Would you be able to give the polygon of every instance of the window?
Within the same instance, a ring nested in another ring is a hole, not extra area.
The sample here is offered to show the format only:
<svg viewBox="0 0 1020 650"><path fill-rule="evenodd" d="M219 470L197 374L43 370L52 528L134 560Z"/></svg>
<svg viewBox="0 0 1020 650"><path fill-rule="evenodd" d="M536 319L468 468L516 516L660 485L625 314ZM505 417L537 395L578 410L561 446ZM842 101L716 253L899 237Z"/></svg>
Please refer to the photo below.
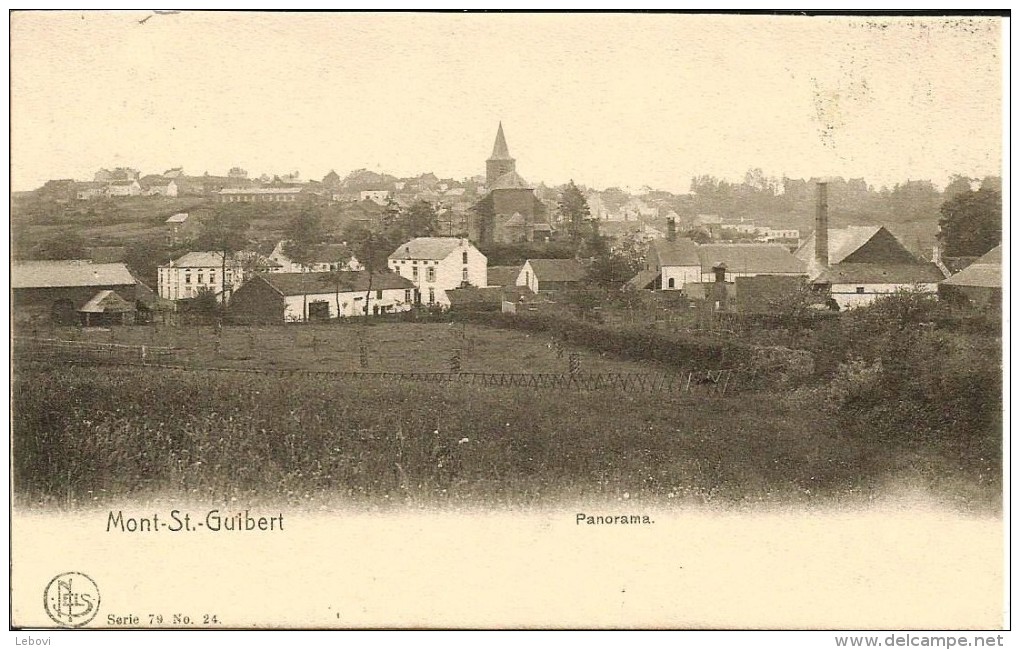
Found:
<svg viewBox="0 0 1020 650"><path fill-rule="evenodd" d="M214 285L216 282L216 278L215 273L210 273L209 278L209 283Z"/></svg>
<svg viewBox="0 0 1020 650"><path fill-rule="evenodd" d="M468 281L468 270L469 269L465 268L462 271L462 281L465 283L469 282Z"/></svg>
<svg viewBox="0 0 1020 650"><path fill-rule="evenodd" d="M381 290L377 290L376 293L376 298L377 300L381 300L383 297L383 291Z"/></svg>
<svg viewBox="0 0 1020 650"><path fill-rule="evenodd" d="M411 302L411 290L409 289L405 289L404 300L406 302Z"/></svg>
<svg viewBox="0 0 1020 650"><path fill-rule="evenodd" d="M201 271L197 275L197 283L199 284L203 284L204 282L204 275Z"/></svg>
<svg viewBox="0 0 1020 650"><path fill-rule="evenodd" d="M434 288L430 288L429 291L429 304L434 304L435 302L435 292Z"/></svg>
<svg viewBox="0 0 1020 650"><path fill-rule="evenodd" d="M859 287L856 287L856 293L859 294L864 294L865 292L865 287L861 286L857 286Z"/></svg>
<svg viewBox="0 0 1020 650"><path fill-rule="evenodd" d="M467 263L468 265L468 252L466 251L462 253L462 263L466 265Z"/></svg>
<svg viewBox="0 0 1020 650"><path fill-rule="evenodd" d="M412 273L413 277L414 280L418 280L419 275L418 272L418 268L415 264L412 269Z"/></svg>
<svg viewBox="0 0 1020 650"><path fill-rule="evenodd" d="M187 284L191 284L191 275L190 273L186 273L185 276L185 283Z"/></svg>
<svg viewBox="0 0 1020 650"><path fill-rule="evenodd" d="M670 289L674 289L675 287L675 278L669 278L668 283L668 288Z"/></svg>
<svg viewBox="0 0 1020 650"><path fill-rule="evenodd" d="M436 271L435 267L427 267L427 282L435 282L436 278Z"/></svg>

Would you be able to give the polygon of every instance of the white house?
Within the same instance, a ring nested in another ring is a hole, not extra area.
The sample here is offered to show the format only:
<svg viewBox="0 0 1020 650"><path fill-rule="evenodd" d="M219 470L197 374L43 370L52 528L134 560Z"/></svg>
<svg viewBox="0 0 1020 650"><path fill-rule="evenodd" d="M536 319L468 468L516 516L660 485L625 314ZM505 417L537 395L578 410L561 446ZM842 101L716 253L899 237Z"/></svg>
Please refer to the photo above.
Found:
<svg viewBox="0 0 1020 650"><path fill-rule="evenodd" d="M388 200L392 197L392 192L387 190L364 190L360 192L360 201L369 200L381 206L386 205Z"/></svg>
<svg viewBox="0 0 1020 650"><path fill-rule="evenodd" d="M450 303L445 291L469 284L476 287L487 287L487 258L465 238L447 237L419 237L399 246L388 258L388 265L391 270L414 283L417 293L415 297L417 302L446 306Z"/></svg>
<svg viewBox="0 0 1020 650"><path fill-rule="evenodd" d="M230 299L230 314L240 323L274 323L322 321L340 317L352 317L406 311L412 307L414 300L414 284L410 281L391 272L376 273L371 276L365 271L337 273L274 273L255 276L234 292Z"/></svg>
<svg viewBox="0 0 1020 650"><path fill-rule="evenodd" d="M298 187L274 187L270 188L225 188L218 191L219 200L224 203L243 202L295 202L302 198L302 189Z"/></svg>
<svg viewBox="0 0 1020 650"><path fill-rule="evenodd" d="M174 180L156 176L147 176L139 180L139 184L142 190L142 194L149 196L155 196L176 197L178 194L178 187Z"/></svg>
<svg viewBox="0 0 1020 650"><path fill-rule="evenodd" d="M546 291L569 290L579 288L585 279L587 274L586 270L580 263L573 259L530 259L525 261L519 272L515 282L516 286L527 287L533 292Z"/></svg>
<svg viewBox="0 0 1020 650"><path fill-rule="evenodd" d="M273 269L274 272L297 273L341 271L358 271L363 270L363 266L353 255L348 246L341 244L328 244L317 247L315 251L315 260L308 266L301 265L291 260L284 251L287 241L280 241L269 256L270 260L279 264L278 268Z"/></svg>
<svg viewBox="0 0 1020 650"><path fill-rule="evenodd" d="M217 295L217 299L221 300L224 287L224 279L223 256L221 252L208 251L204 252L190 252L158 268L157 291L160 298L173 301L194 298L202 291L212 291ZM228 257L225 272L226 284L232 290L240 286L244 278L244 271L240 256Z"/></svg>
<svg viewBox="0 0 1020 650"><path fill-rule="evenodd" d="M121 180L111 182L106 188L106 192L108 196L138 196L142 192L141 187L137 180Z"/></svg>
<svg viewBox="0 0 1020 650"><path fill-rule="evenodd" d="M937 292L939 282L943 281L945 277L935 264L929 263L898 264L894 263L848 263L835 265L823 271L813 282L817 285L827 285L831 296L843 310L868 305L881 296L907 290L917 290L933 294Z"/></svg>
<svg viewBox="0 0 1020 650"><path fill-rule="evenodd" d="M655 273L659 280L654 288L666 290L681 290L687 282L701 282L701 263L698 253L698 245L692 239L680 238L678 239L658 239L651 242L646 258L646 270L647 274Z"/></svg>

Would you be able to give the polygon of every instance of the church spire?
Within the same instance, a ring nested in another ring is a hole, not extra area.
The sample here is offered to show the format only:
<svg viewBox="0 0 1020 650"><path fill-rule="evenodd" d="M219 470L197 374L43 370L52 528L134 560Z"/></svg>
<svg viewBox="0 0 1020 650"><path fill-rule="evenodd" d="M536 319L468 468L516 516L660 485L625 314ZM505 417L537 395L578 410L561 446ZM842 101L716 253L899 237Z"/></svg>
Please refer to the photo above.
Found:
<svg viewBox="0 0 1020 650"><path fill-rule="evenodd" d="M489 160L514 160L510 155L504 134L501 121L500 121L493 149L492 154Z"/></svg>

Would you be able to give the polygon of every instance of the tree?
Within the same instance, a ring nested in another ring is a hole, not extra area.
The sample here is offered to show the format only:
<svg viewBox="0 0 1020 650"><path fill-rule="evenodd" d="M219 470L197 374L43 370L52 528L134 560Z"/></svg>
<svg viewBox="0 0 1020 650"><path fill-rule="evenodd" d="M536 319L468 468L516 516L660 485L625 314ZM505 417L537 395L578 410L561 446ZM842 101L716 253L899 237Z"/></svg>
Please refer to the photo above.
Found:
<svg viewBox="0 0 1020 650"><path fill-rule="evenodd" d="M561 192L561 196L559 204L559 212L563 220L567 222L569 235L572 241L578 244L584 240L588 226L587 222L590 218L590 211L585 196L572 179Z"/></svg>
<svg viewBox="0 0 1020 650"><path fill-rule="evenodd" d="M438 230L438 215L434 206L427 201L419 200L402 213L402 217L405 240L418 237L434 236Z"/></svg>
<svg viewBox="0 0 1020 650"><path fill-rule="evenodd" d="M196 239L196 246L201 250L217 251L221 254L221 276L223 283L223 295L222 302L225 306L231 289L231 283L227 281L227 264L228 258L235 263L237 254L248 245L247 232L250 226L249 216L245 211L237 209L226 209L220 211L216 216L204 222L202 231Z"/></svg>
<svg viewBox="0 0 1020 650"><path fill-rule="evenodd" d="M953 174L943 193L943 199L949 200L962 193L970 191L973 183L976 179L957 174Z"/></svg>
<svg viewBox="0 0 1020 650"><path fill-rule="evenodd" d="M358 225L353 225L345 230L345 237L355 256L362 264L368 278L364 311L366 316L370 314L370 303L374 277L376 273L385 271L388 267L388 257L403 240L398 239L395 233L377 233Z"/></svg>
<svg viewBox="0 0 1020 650"><path fill-rule="evenodd" d="M983 255L1001 242L1002 234L1002 207L1001 194L997 191L983 187L979 190L963 192L943 203L940 211L942 216L939 222L940 229L938 238L947 256L978 256Z"/></svg>
<svg viewBox="0 0 1020 650"><path fill-rule="evenodd" d="M588 241L587 247L591 261L587 278L589 282L603 288L618 288L637 274L642 268L641 256L637 250L636 243L631 239L626 238L622 240L615 246L610 246L608 241L599 234L594 234Z"/></svg>

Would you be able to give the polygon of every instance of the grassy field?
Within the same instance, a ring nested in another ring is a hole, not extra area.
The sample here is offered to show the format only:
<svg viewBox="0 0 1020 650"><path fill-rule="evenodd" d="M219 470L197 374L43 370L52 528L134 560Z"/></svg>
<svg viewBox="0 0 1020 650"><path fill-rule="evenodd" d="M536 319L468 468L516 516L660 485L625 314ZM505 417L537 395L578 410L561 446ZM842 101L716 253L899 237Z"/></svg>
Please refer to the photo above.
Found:
<svg viewBox="0 0 1020 650"><path fill-rule="evenodd" d="M146 326L83 330L72 328L39 329L34 336L109 343L173 347L176 352L166 361L190 366L316 370L360 370L361 346L366 345L370 371L402 371L447 372L454 349L461 349L461 363L463 372L510 372L567 373L570 353L579 355L583 372L656 372L664 370L652 363L618 360L579 348L564 348L558 353L554 337L458 323L413 324L403 323L378 323L367 325L345 323L297 325L280 327L242 327L224 326L218 336L215 326Z"/></svg>
<svg viewBox="0 0 1020 650"><path fill-rule="evenodd" d="M961 508L995 509L1001 492L1001 461L974 445L953 448L926 438L883 439L826 409L824 392L762 391L731 396L487 388L464 385L257 375L120 367L73 367L54 362L16 365L12 390L13 481L20 504L68 506L146 496L283 501L313 505L339 500L355 503L418 505L442 503L523 505L568 502L577 499L673 501L683 503L767 504L865 502L909 485ZM565 363L543 337L457 324L390 324L330 325L246 329L225 327L219 345L213 328L125 328L81 333L80 337L101 342L173 344L188 366L357 369L362 338L370 350L370 370L446 371L450 349L464 347L464 371L564 372ZM589 352L582 361L585 371L649 371L650 364L606 359Z"/></svg>

